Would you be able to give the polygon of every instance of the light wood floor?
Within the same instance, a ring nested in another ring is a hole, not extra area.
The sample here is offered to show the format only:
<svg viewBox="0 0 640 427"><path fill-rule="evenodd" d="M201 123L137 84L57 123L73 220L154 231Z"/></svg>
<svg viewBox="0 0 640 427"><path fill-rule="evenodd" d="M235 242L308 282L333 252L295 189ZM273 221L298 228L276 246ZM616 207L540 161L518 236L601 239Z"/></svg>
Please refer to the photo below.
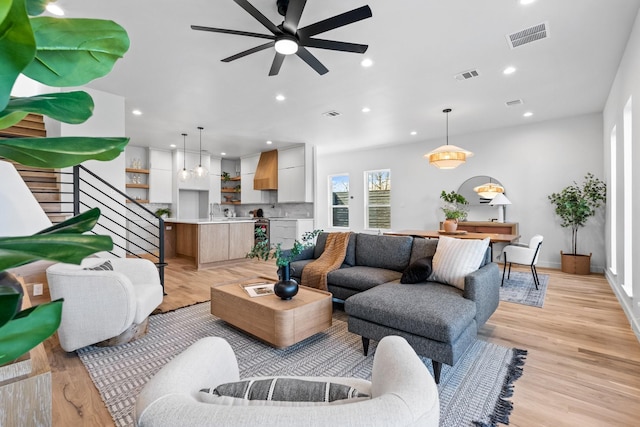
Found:
<svg viewBox="0 0 640 427"><path fill-rule="evenodd" d="M514 427L545 426L640 426L640 346L607 282L601 275L581 276L567 275L555 270L539 269L540 273L551 275L543 309L503 302L480 332L481 338L501 345L525 349L529 352L522 377L515 384L513 398L514 408L509 424ZM64 353L55 336L45 342L53 374L53 412L54 426L112 426L113 422L98 393L75 353ZM166 311L209 299L209 288L212 283L258 274L274 275L275 266L269 263L250 261L214 269L197 271L182 259L170 259L165 280L167 295L160 309Z"/></svg>

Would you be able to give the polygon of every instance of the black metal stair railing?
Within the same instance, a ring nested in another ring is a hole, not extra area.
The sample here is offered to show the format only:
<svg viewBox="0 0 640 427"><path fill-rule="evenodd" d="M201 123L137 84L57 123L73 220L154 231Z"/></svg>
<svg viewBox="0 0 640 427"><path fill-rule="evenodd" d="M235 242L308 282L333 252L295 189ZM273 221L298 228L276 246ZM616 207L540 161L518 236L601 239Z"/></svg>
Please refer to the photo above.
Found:
<svg viewBox="0 0 640 427"><path fill-rule="evenodd" d="M156 264L164 292L164 268L166 264L164 254L164 221L147 208L105 180L82 165L73 166L73 172L52 170L40 171L28 170L29 176L23 178L53 223L59 223L86 210L97 207L102 211L98 222L91 232L95 234L108 234L112 236L115 248L121 249L125 256L151 259ZM54 186L50 178L52 174L57 175ZM38 173L42 173L45 178L37 177ZM112 250L111 255L120 256Z"/></svg>

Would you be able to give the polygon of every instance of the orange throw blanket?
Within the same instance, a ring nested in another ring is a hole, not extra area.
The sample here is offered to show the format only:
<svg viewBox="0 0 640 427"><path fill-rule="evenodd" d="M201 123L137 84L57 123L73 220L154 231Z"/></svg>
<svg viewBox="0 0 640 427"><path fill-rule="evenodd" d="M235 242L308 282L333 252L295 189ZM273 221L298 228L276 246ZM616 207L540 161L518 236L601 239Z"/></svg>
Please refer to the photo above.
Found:
<svg viewBox="0 0 640 427"><path fill-rule="evenodd" d="M324 250L320 257L306 265L302 272L301 282L302 285L327 291L327 277L328 273L339 268L344 261L351 232L340 232L338 233L330 233L328 234Z"/></svg>

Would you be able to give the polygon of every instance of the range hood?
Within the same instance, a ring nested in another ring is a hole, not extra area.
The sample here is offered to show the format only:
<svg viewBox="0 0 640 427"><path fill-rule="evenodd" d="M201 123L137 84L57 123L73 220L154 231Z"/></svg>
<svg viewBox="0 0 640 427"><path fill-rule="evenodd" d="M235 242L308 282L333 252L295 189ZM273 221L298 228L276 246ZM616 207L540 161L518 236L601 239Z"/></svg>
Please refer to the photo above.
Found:
<svg viewBox="0 0 640 427"><path fill-rule="evenodd" d="M278 154L277 150L271 150L273 151L262 152L256 169L254 180L254 190L278 190Z"/></svg>

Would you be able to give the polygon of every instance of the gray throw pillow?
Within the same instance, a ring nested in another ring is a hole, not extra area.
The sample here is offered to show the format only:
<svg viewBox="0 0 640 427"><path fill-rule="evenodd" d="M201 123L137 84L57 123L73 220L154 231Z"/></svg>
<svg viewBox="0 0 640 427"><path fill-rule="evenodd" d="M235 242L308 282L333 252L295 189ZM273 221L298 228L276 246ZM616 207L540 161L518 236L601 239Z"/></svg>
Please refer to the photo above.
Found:
<svg viewBox="0 0 640 427"><path fill-rule="evenodd" d="M332 402L338 400L365 397L369 397L350 386L335 383L303 380L292 378L269 378L258 380L248 380L222 384L213 389L203 389L199 392L216 396L224 396L254 400L297 402Z"/></svg>
<svg viewBox="0 0 640 427"><path fill-rule="evenodd" d="M110 261L108 260L103 263L92 267L87 267L83 269L85 270L106 271L113 271L113 267Z"/></svg>
<svg viewBox="0 0 640 427"><path fill-rule="evenodd" d="M417 283L426 282L428 278L432 272L432 262L433 258L434 257L430 256L417 259L405 269L399 283L406 284L413 284Z"/></svg>

